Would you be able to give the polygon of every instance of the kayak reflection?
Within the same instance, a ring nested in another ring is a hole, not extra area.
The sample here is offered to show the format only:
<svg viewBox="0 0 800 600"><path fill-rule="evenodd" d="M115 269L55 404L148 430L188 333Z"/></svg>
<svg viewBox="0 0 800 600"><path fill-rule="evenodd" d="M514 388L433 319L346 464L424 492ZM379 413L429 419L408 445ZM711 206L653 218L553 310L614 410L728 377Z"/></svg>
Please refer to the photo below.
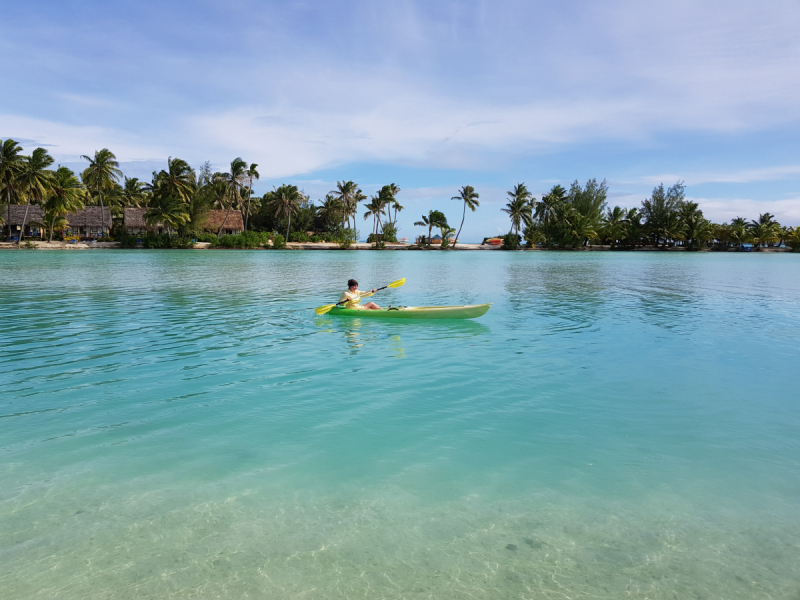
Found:
<svg viewBox="0 0 800 600"><path fill-rule="evenodd" d="M450 343L491 343L491 329L487 326L470 320L385 321L356 318L341 319L337 318L330 318L325 315L314 320L320 333L328 333L342 336L350 354L358 354L363 347L380 355L395 358L404 358L411 353L416 346L427 347L437 340L446 340Z"/></svg>

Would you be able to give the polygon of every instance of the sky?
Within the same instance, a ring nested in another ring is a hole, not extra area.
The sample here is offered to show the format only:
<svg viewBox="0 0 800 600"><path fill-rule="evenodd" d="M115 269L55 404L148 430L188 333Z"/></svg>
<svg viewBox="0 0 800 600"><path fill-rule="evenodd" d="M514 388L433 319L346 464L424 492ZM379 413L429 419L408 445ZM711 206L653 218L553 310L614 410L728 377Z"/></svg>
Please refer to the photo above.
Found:
<svg viewBox="0 0 800 600"><path fill-rule="evenodd" d="M343 180L355 180L368 196L390 182L401 187L400 238L420 234L412 223L433 208L444 211L453 226L461 222L462 205L450 199L466 184L480 193L480 208L467 216L461 240L472 241L508 231L509 219L501 210L513 185L524 182L538 198L556 184L607 179L610 206L638 207L656 185L685 181L687 197L698 202L706 217L718 222L770 212L784 225L800 225L800 4L799 0L741 1L468 1L169 1L30 1L4 4L0 28L0 139L14 138L28 150L45 146L59 163L82 170L81 156L106 147L116 154L126 175L147 179L171 157L180 157L196 167L207 160L223 172L236 156L257 164L261 177L254 187L259 194L283 183L294 183L317 201Z"/></svg>

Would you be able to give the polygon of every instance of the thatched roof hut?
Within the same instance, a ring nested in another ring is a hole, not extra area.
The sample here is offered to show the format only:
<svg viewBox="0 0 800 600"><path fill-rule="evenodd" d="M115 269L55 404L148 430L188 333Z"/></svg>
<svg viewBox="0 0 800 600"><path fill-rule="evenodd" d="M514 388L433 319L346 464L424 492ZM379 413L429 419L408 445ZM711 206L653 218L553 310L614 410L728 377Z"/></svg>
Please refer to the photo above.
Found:
<svg viewBox="0 0 800 600"><path fill-rule="evenodd" d="M4 208L2 216L5 220L6 225L21 225L25 214L26 209L26 205L8 205ZM32 221L41 222L44 218L44 212L40 206L34 205L28 207L27 218L25 219L26 225Z"/></svg>
<svg viewBox="0 0 800 600"><path fill-rule="evenodd" d="M154 231L158 226L154 227L146 222L145 215L148 209L144 208L132 207L134 208L123 208L123 225L126 231L129 233L144 231Z"/></svg>
<svg viewBox="0 0 800 600"><path fill-rule="evenodd" d="M202 229L209 232L216 233L222 225L224 220L225 224L222 234L234 234L244 232L244 224L241 211L237 210L231 210L226 221L225 219L228 210L210 210L202 224Z"/></svg>
<svg viewBox="0 0 800 600"><path fill-rule="evenodd" d="M109 207L90 206L76 212L70 212L65 216L71 228L81 227L104 228L110 229L113 226L111 212Z"/></svg>

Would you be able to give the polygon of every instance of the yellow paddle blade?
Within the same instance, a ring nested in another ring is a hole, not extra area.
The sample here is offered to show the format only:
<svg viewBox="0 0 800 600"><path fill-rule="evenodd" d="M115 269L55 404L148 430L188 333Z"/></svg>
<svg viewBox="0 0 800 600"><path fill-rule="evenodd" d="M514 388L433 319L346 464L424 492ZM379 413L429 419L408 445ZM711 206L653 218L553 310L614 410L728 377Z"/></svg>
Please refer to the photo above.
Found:
<svg viewBox="0 0 800 600"><path fill-rule="evenodd" d="M387 287L392 288L396 288L400 287L405 284L406 278L401 278L403 279L398 280L387 285Z"/></svg>
<svg viewBox="0 0 800 600"><path fill-rule="evenodd" d="M315 313L319 315L322 315L327 313L336 305L332 304L327 305L321 306L315 309Z"/></svg>

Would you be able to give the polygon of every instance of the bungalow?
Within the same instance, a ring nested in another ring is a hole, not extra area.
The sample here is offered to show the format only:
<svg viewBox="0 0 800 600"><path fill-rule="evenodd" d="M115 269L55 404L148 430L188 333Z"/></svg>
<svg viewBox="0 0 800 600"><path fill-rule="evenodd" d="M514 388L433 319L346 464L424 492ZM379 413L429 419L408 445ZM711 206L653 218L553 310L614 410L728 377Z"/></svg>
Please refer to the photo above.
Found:
<svg viewBox="0 0 800 600"><path fill-rule="evenodd" d="M148 224L145 219L146 208L124 208L123 213L123 225L126 233L130 235L149 232L156 233L162 233L166 230L160 222L154 225Z"/></svg>
<svg viewBox="0 0 800 600"><path fill-rule="evenodd" d="M68 228L71 233L84 239L95 238L102 235L107 235L112 225L110 209L106 207L100 207L90 206L76 212L67 214ZM10 232L9 238L12 240L19 239L23 218L25 219L25 236L45 238L47 231L47 225L44 221L44 211L40 206L10 205L3 211L7 226ZM27 207L27 218L25 216Z"/></svg>
<svg viewBox="0 0 800 600"><path fill-rule="evenodd" d="M222 235L233 234L238 234L244 232L244 225L241 211L237 210L231 210L229 215L227 210L218 209L209 211L205 220L202 225L202 230L216 234L224 222L224 226L222 230Z"/></svg>
<svg viewBox="0 0 800 600"><path fill-rule="evenodd" d="M77 235L82 239L87 239L99 237L105 235L107 236L112 226L112 217L109 207L90 206L73 213L68 213L66 217L69 232L73 235Z"/></svg>
<svg viewBox="0 0 800 600"><path fill-rule="evenodd" d="M22 231L22 222L24 217L25 223L25 227L24 236L43 237L44 233L43 223L44 213L40 206L32 205L27 206L23 205L7 205L3 213L6 228L9 233L8 239L12 241L17 241ZM25 215L27 207L27 217Z"/></svg>

